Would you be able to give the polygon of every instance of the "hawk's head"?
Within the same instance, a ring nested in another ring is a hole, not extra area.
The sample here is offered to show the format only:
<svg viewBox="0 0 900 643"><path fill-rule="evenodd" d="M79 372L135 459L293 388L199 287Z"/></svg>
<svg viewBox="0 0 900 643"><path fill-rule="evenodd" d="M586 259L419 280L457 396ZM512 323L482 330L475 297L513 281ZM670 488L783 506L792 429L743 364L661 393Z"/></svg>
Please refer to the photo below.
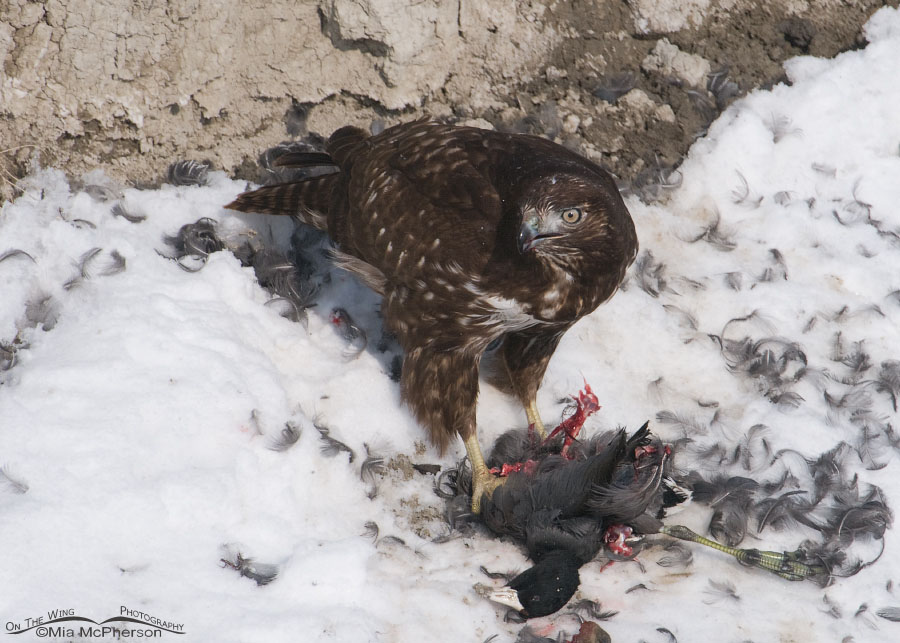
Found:
<svg viewBox="0 0 900 643"><path fill-rule="evenodd" d="M555 172L544 173L530 181L518 200L519 220L517 247L522 255L531 255L543 262L549 262L571 273L582 271L586 268L601 270L606 266L629 265L636 250L636 236L632 220L611 177L600 169L579 168Z"/></svg>

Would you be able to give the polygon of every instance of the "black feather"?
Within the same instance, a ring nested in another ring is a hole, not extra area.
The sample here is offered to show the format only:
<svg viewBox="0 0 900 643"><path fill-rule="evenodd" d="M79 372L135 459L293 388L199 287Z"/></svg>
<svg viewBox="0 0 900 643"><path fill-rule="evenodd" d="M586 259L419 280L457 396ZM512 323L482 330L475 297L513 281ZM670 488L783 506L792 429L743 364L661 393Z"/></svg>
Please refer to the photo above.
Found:
<svg viewBox="0 0 900 643"><path fill-rule="evenodd" d="M282 452L286 451L292 447L301 437L302 431L298 425L292 422L286 422L279 436L270 444L269 448L275 451Z"/></svg>
<svg viewBox="0 0 900 643"><path fill-rule="evenodd" d="M96 257L103 249L96 247L84 252L79 259L78 265L79 273L63 285L64 289L69 290L78 286L91 277L90 270L91 265Z"/></svg>
<svg viewBox="0 0 900 643"><path fill-rule="evenodd" d="M36 261L32 255L22 250L18 249L10 249L0 254L0 263L8 259L18 256L25 257L31 260L32 263L36 263Z"/></svg>
<svg viewBox="0 0 900 643"><path fill-rule="evenodd" d="M288 167L293 168L329 166L337 168L338 164L334 160L329 154L323 152L292 150L288 150L274 158L272 165L276 167Z"/></svg>
<svg viewBox="0 0 900 643"><path fill-rule="evenodd" d="M366 457L360 467L360 477L362 481L369 485L369 490L367 494L370 499L374 498L377 494L378 486L378 477L382 475L386 468L385 460L383 456L372 452L368 444L363 444L366 451Z"/></svg>
<svg viewBox="0 0 900 643"><path fill-rule="evenodd" d="M172 163L167 170L167 183L177 186L203 186L209 183L208 174L210 168L210 164L191 160L183 160Z"/></svg>
<svg viewBox="0 0 900 643"><path fill-rule="evenodd" d="M147 215L139 212L135 212L126 208L120 200L111 207L111 214L116 217L120 217L132 223L138 223L146 220Z"/></svg>
<svg viewBox="0 0 900 643"><path fill-rule="evenodd" d="M238 571L241 576L248 578L256 582L258 586L264 586L275 580L279 572L279 568L277 565L257 562L251 558L245 558L239 551L231 558L222 558L221 561L224 566Z"/></svg>
<svg viewBox="0 0 900 643"><path fill-rule="evenodd" d="M681 542L677 541L670 541L663 546L664 550L666 554L657 560L657 565L667 568L671 567L680 568L685 568L691 565L693 561L693 555L691 550Z"/></svg>
<svg viewBox="0 0 900 643"><path fill-rule="evenodd" d="M318 418L314 420L314 427L318 430L322 444L320 448L320 452L327 457L331 458L336 456L343 451L349 455L349 462L352 463L356 456L352 448L340 441L330 435L330 429L326 427Z"/></svg>
<svg viewBox="0 0 900 643"><path fill-rule="evenodd" d="M640 288L655 298L659 296L661 292L668 290L666 280L664 275L665 271L665 266L661 263L655 261L651 250L647 250L635 261L635 271L638 277Z"/></svg>
<svg viewBox="0 0 900 643"><path fill-rule="evenodd" d="M697 234L687 239L688 243L694 243L702 240L708 243L715 249L724 252L728 252L732 251L737 247L737 243L732 239L734 232L727 232L722 229L721 222L721 217L717 210L714 220Z"/></svg>

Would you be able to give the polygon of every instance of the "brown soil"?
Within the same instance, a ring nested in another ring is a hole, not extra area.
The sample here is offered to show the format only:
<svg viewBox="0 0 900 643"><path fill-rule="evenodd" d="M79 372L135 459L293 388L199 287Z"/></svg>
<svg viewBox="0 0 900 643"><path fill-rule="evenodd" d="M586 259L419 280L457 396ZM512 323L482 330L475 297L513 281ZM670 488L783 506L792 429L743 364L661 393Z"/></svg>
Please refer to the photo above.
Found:
<svg viewBox="0 0 900 643"><path fill-rule="evenodd" d="M42 116L26 110L20 119L0 108L0 146L0 202L17 194L14 182L28 172L38 150L40 163L64 169L76 178L97 167L134 186L153 187L164 180L167 164L180 159L206 160L237 178L259 180L258 154L277 141L328 133L342 124L372 125L376 129L428 113L460 122L478 120L500 129L547 135L602 163L643 197L652 197L656 186L723 109L746 91L784 81L782 62L802 53L826 58L865 44L860 29L876 9L900 0L708 0L709 9L688 19L680 32L644 33L635 28L635 12L648 11L649 0L534 0L514 4L460 4L452 25L460 24L458 38L445 29L433 43L428 34L409 34L423 43L418 61L431 61L439 44L448 42L458 64L447 77L407 64L396 31L379 35L386 45L372 48L360 40L346 52L334 40L309 4L293 4L292 27L303 31L324 71L333 88L290 67L299 54L267 49L269 37L251 38L255 28L278 28L267 15L245 15L236 9L223 20L250 39L249 62L236 58L211 76L202 54L179 58L177 46L163 39L167 62L188 67L157 78L157 66L143 67L128 57L116 63L117 74L97 76L109 87L100 94L123 95L123 106L143 99L137 111L144 119L120 113L122 108L59 110L55 98L44 101ZM41 81L28 75L32 66L51 75L61 90L77 93L86 83L72 81L93 68L73 66L52 47L44 57L42 47L68 33L59 17L23 0L13 2L32 10L28 19L16 9L0 10L0 57L10 51L4 70L20 83ZM702 58L711 72L694 83L641 64L664 38L682 52ZM170 17L131 12L143 29L164 29ZM660 0L652 7L654 21L680 4L672 0ZM187 21L201 35L213 18L201 13ZM77 48L66 56L92 55L102 61L105 54ZM113 16L123 0L103 0ZM129 82L149 86L131 97ZM540 52L546 42L560 42L548 55ZM405 77L414 77L400 93L395 84ZM441 15L446 27L443 4L426 4ZM414 107L408 96L422 96L423 106ZM153 47L134 56L161 56ZM374 64L383 79L365 70ZM168 94L191 98L173 103ZM25 102L36 92L19 92ZM405 107L389 109L392 100Z"/></svg>
<svg viewBox="0 0 900 643"><path fill-rule="evenodd" d="M749 91L787 81L782 64L787 58L805 54L828 58L866 44L861 29L873 12L886 4L878 0L839 3L790 16L783 6L762 6L755 2L729 12L711 12L700 27L664 35L636 33L627 2L607 2L602 13L591 0L578 0L559 4L553 15L561 27L572 35L549 57L546 67L530 82L523 84L510 100L510 110L470 115L483 118L500 128L546 134L600 161L626 184L658 179L659 170L678 165L694 141L726 106ZM663 36L686 53L698 55L709 61L713 75L703 87L691 87L678 78L642 69L641 63ZM614 104L596 95L617 85L642 90L654 102L619 100ZM660 118L660 106L670 106L675 119ZM574 132L565 131L566 120L579 123Z"/></svg>

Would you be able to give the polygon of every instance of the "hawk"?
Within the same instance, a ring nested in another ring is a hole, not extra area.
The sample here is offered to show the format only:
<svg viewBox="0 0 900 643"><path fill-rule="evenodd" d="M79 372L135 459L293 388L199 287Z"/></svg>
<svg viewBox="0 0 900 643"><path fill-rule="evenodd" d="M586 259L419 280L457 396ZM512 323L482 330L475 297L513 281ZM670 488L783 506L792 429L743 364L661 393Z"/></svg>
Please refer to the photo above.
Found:
<svg viewBox="0 0 900 643"><path fill-rule="evenodd" d="M382 315L404 350L401 383L404 399L441 453L456 433L462 438L473 469L473 511L479 512L482 493L490 494L502 482L488 471L476 435L476 405L479 389L479 364L486 347L502 337L500 351L514 392L523 405L530 425L545 436L535 399L549 361L565 331L613 295L635 257L638 245L633 222L611 176L597 165L560 145L538 137L454 126L424 119L394 126L372 136L357 127L344 127L331 134L323 152L286 152L275 163L288 167L331 166L333 171L284 184L267 186L243 194L225 207L241 211L288 215L327 232L336 245L335 261L383 296Z"/></svg>

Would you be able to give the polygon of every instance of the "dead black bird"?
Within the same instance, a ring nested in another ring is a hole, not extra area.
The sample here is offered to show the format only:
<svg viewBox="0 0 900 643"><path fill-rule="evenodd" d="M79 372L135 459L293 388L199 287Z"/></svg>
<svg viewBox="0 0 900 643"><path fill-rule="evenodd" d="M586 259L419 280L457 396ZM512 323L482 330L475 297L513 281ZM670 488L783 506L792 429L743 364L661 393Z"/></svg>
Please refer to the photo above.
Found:
<svg viewBox="0 0 900 643"><path fill-rule="evenodd" d="M671 467L672 448L651 435L647 423L629 437L623 428L580 442L575 436L597 401L587 386L576 402L577 409L545 440L538 439L531 430L512 430L499 437L487 463L493 473L509 476L506 483L482 498L481 520L497 535L513 538L524 546L535 565L511 579L503 589L476 584L476 593L517 610L520 616L529 618L549 615L562 608L574 594L580 584L579 569L604 549L609 559L631 559L636 555L644 535L659 534L708 546L732 556L745 565L766 570L788 580L811 580L822 582L831 577L831 570L822 550L807 542L795 551L781 552L741 549L709 540L680 525L663 525L665 510L685 500L693 494L719 497L714 486L692 476L674 477ZM734 477L725 486L740 490L758 485L751 479ZM471 493L461 467L456 480L457 492ZM742 533L732 537L731 522L723 522L724 536L738 542ZM706 503L714 504L714 497L706 497ZM738 509L750 512L743 502Z"/></svg>
<svg viewBox="0 0 900 643"><path fill-rule="evenodd" d="M663 493L672 485L667 473L670 450L650 434L646 423L629 438L624 429L605 433L586 442L564 441L538 441L526 430L508 432L498 440L488 463L510 472L507 483L482 500L482 520L496 534L510 536L524 544L535 565L512 579L507 588L488 597L516 608L526 618L545 616L562 608L579 587L579 568L594 558L603 547L622 558L633 558L632 534L656 533L662 525L657 516L663 507Z"/></svg>

